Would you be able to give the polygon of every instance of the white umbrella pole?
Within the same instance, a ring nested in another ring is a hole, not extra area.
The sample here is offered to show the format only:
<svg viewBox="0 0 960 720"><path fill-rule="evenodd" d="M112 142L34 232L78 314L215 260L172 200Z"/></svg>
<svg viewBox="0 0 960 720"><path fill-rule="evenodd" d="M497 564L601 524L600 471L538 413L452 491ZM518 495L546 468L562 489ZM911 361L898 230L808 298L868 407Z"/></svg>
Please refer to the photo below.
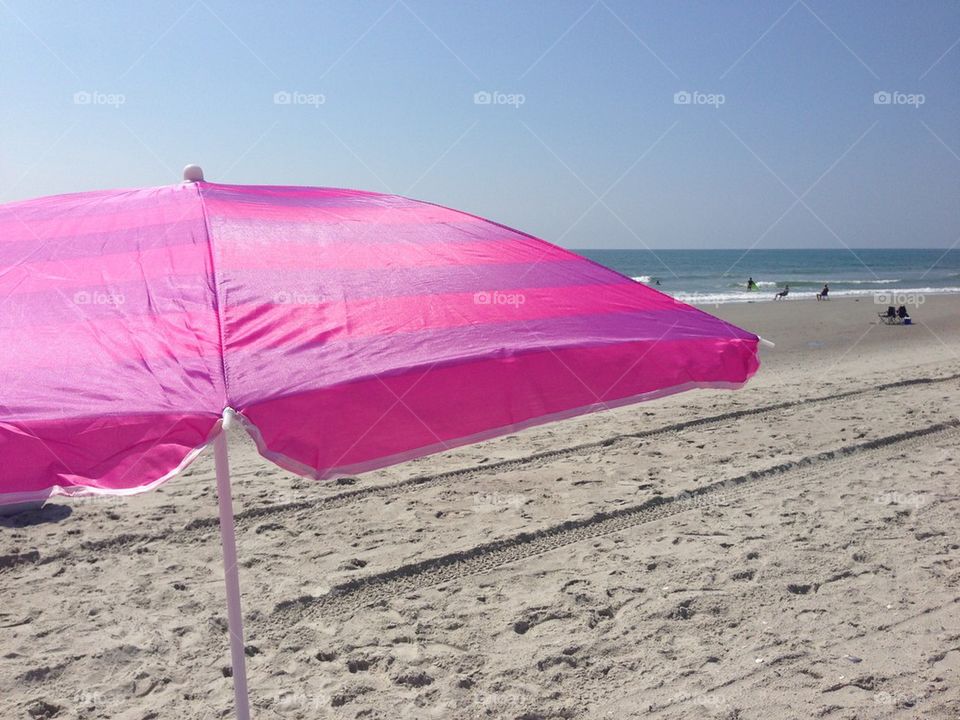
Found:
<svg viewBox="0 0 960 720"><path fill-rule="evenodd" d="M220 531L222 542L229 628L236 713L237 720L249 720L250 716L245 661L241 604L231 486L227 448L227 430L231 419L225 410L222 430L214 440L214 449L218 494Z"/></svg>

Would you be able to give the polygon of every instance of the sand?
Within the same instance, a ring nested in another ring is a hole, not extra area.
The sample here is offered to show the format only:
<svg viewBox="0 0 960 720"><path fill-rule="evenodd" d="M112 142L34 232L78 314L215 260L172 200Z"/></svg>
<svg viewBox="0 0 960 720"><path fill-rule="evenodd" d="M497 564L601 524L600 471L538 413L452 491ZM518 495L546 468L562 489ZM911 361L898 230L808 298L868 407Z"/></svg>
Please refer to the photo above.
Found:
<svg viewBox="0 0 960 720"><path fill-rule="evenodd" d="M260 459L245 438L231 439L251 699L258 718L960 718L960 419L960 297L927 297L910 328L880 326L870 300L799 301L706 307L778 343L749 387L737 392L699 391L543 427L335 483L300 480ZM202 719L231 717L232 689L212 459L205 454L186 474L154 492L124 500L55 501L39 512L0 519L0 718Z"/></svg>

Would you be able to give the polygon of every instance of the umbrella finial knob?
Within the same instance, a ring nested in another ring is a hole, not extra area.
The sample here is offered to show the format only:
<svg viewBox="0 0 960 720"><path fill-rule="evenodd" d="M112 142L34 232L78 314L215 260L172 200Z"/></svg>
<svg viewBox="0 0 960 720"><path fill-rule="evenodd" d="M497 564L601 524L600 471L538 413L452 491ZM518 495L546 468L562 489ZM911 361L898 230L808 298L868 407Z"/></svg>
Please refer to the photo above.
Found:
<svg viewBox="0 0 960 720"><path fill-rule="evenodd" d="M183 170L183 180L186 182L196 182L205 180L202 168L195 164L187 164Z"/></svg>
<svg viewBox="0 0 960 720"><path fill-rule="evenodd" d="M239 422L236 411L230 407L224 409L222 416L222 424L221 426L224 431L229 431L235 427Z"/></svg>

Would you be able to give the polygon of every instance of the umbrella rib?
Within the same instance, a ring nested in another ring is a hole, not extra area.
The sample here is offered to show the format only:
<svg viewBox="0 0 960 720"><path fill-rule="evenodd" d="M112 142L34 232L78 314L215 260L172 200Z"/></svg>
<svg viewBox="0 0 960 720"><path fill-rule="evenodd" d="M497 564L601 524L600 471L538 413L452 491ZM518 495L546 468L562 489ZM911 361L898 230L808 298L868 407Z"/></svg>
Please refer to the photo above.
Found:
<svg viewBox="0 0 960 720"><path fill-rule="evenodd" d="M210 221L200 184L195 183L207 238L208 250L213 286L213 296L215 304L215 313L217 325L221 371L223 380L223 386L224 398L223 407L217 409L218 414L231 405L227 370L226 366L225 337L220 289L214 247L214 236L211 228Z"/></svg>

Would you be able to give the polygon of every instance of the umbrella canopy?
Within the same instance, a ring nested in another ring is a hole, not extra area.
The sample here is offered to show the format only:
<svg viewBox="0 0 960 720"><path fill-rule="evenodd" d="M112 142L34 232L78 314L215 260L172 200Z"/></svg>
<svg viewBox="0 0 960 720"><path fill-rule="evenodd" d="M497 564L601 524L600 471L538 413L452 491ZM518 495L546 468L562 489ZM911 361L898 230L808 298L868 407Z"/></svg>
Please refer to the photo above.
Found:
<svg viewBox="0 0 960 720"><path fill-rule="evenodd" d="M331 188L222 185L200 181L164 187L73 194L0 205L0 505L62 494L141 492L181 470L219 431L224 408L233 408L265 457L297 473L320 478L363 471L531 425L697 387L739 387L758 369L756 336L541 239L465 213L397 196Z"/></svg>
<svg viewBox="0 0 960 720"><path fill-rule="evenodd" d="M240 592L225 431L237 421L246 427L264 456L296 472L318 478L370 469L546 421L698 387L737 387L756 371L758 337L572 253L501 225L439 206L390 195L324 188L219 185L203 182L199 168L188 165L185 184L150 189L80 193L0 206L0 506L35 501L57 494L136 493L154 486L181 470L211 441L214 446L236 711L239 720L249 720Z"/></svg>

